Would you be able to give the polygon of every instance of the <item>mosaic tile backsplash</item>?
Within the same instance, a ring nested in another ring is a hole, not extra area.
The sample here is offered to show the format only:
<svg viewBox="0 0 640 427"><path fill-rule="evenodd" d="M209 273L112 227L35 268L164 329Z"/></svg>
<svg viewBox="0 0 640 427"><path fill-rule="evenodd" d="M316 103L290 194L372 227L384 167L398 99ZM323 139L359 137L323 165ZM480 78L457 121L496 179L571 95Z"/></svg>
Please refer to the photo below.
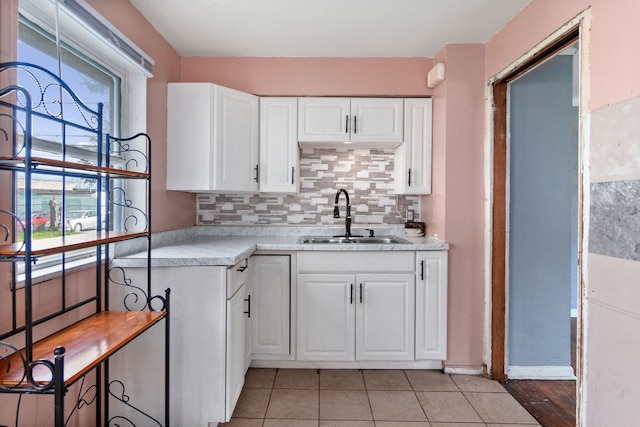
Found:
<svg viewBox="0 0 640 427"><path fill-rule="evenodd" d="M340 198L340 219L333 219L333 211L335 195L338 190L344 188L349 193L353 226L360 224L399 224L404 222L406 210L411 209L415 211L417 221L420 210L420 196L394 195L394 150L354 149L332 149L302 148L300 156L300 186L298 194L197 194L198 214L198 225L272 224L329 225L344 223L345 209L345 200L343 194Z"/></svg>

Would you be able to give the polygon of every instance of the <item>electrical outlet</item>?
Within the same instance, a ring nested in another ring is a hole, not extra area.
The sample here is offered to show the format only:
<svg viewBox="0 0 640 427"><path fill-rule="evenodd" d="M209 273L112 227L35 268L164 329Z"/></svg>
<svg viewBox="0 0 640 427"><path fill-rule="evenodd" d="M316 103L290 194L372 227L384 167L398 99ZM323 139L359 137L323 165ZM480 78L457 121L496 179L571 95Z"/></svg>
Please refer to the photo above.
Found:
<svg viewBox="0 0 640 427"><path fill-rule="evenodd" d="M413 210L409 209L407 209L406 214L406 222L413 222L415 219L415 213Z"/></svg>

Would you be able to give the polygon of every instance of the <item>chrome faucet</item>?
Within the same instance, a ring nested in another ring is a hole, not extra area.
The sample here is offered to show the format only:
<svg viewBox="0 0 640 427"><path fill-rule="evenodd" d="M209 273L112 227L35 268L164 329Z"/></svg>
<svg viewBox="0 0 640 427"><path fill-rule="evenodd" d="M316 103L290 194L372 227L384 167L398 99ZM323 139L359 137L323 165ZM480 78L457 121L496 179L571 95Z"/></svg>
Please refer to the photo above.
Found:
<svg viewBox="0 0 640 427"><path fill-rule="evenodd" d="M351 237L351 215L350 211L351 207L348 193L345 189L341 189L337 191L335 198L334 210L333 214L333 218L340 218L339 210L338 206L339 198L340 194L344 193L346 200L346 212L345 225L346 229L345 236L347 237Z"/></svg>

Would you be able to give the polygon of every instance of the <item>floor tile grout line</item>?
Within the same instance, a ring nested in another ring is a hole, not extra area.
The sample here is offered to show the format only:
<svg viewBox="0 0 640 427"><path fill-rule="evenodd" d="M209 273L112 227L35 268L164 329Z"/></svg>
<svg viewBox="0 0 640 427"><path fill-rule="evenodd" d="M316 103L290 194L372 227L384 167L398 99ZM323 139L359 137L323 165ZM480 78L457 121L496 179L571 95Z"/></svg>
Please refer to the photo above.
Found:
<svg viewBox="0 0 640 427"><path fill-rule="evenodd" d="M417 395L417 393L407 374L406 370L402 370L402 371L410 386L415 398L417 401L422 411L423 412L428 423L431 424L431 421L426 411Z"/></svg>

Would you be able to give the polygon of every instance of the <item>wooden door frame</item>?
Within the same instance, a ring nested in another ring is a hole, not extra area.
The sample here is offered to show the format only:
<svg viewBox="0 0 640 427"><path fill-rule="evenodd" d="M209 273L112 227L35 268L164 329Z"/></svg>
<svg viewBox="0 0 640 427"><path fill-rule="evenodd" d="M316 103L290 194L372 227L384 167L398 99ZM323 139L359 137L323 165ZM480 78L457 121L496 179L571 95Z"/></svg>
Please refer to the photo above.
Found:
<svg viewBox="0 0 640 427"><path fill-rule="evenodd" d="M584 361L582 304L583 304L585 266L583 265L584 229L584 193L589 190L584 173L584 149L586 142L582 116L588 110L590 81L588 61L590 46L591 17L589 8L581 13L488 81L487 90L487 142L489 159L487 192L488 196L487 218L490 222L487 232L488 241L487 250L489 254L487 265L488 277L487 290L491 297L487 311L488 329L486 336L490 343L486 356L487 367L491 377L504 383L507 379L506 367L507 261L507 226L508 144L507 121L508 117L507 100L508 84L515 79L575 41L580 41L580 61L579 175L579 248L578 331L577 340L579 351L576 363L577 373L577 425L580 426L584 416L585 408L582 401L584 378L583 365Z"/></svg>

